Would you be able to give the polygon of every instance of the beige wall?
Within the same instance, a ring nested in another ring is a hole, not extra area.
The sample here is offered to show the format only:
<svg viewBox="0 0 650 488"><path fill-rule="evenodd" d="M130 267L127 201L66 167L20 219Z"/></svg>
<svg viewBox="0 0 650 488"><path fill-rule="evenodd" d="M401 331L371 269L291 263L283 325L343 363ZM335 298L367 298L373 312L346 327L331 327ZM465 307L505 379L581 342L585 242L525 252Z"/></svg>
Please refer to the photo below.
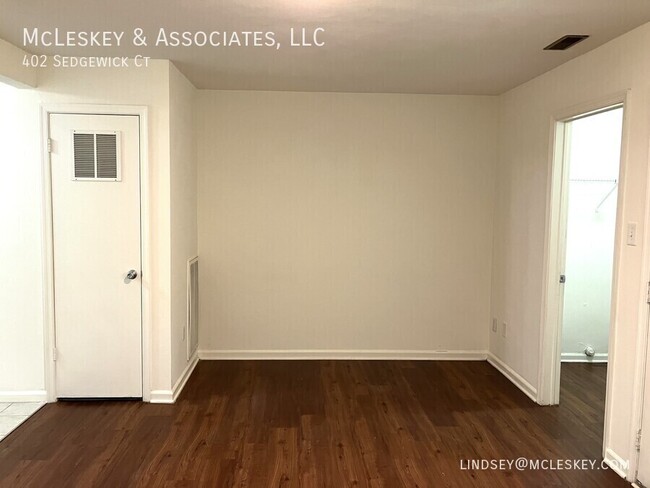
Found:
<svg viewBox="0 0 650 488"><path fill-rule="evenodd" d="M193 120L194 95L195 90L192 84L170 63L169 91L170 107L171 217L171 378L173 386L181 376L188 363L187 358L187 338L184 333L187 319L187 261L198 253L197 208L197 170Z"/></svg>
<svg viewBox="0 0 650 488"><path fill-rule="evenodd" d="M371 352L390 351L484 351L487 346L491 266L494 178L497 132L497 99L493 97L199 91L196 105L199 170L199 250L201 258L200 348L209 358L225 354L259 356L260 350L293 355L306 350Z"/></svg>
<svg viewBox="0 0 650 488"><path fill-rule="evenodd" d="M627 137L627 156L624 161L625 179L621 188L623 221L639 222L638 235L645 241L645 220L650 107L648 97L650 86L650 25L646 25L505 94L501 98L502 125L498 176L492 297L492 315L509 324L508 338L504 338L499 334L490 333L490 351L536 387L538 379L541 312L542 308L545 232L550 161L549 153L551 118L557 112L629 89L629 103L626 111ZM607 447L626 460L632 457L632 421L637 344L645 319L643 247L640 241L637 247L623 246L619 255L620 269L616 290L619 302L614 324L613 349L609 352L615 368L615 376L610 387L613 408L611 428L607 433Z"/></svg>

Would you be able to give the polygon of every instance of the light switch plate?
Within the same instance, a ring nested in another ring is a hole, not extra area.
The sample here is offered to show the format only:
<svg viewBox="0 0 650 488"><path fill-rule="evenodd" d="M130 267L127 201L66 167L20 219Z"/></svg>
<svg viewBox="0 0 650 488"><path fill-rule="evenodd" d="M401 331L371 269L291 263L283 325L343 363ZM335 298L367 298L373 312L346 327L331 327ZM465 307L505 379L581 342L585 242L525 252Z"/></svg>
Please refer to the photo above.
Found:
<svg viewBox="0 0 650 488"><path fill-rule="evenodd" d="M636 235L637 237L637 223L635 222L629 222L627 225L626 237L627 245L632 246L636 246L637 244Z"/></svg>

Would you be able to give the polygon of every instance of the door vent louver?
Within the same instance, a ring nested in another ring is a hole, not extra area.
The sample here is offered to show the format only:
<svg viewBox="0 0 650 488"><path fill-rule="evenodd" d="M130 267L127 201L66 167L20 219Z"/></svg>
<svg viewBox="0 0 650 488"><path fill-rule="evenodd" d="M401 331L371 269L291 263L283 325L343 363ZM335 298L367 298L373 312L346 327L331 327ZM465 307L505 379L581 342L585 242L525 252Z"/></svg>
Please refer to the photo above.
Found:
<svg viewBox="0 0 650 488"><path fill-rule="evenodd" d="M96 134L97 173L97 178L102 178L117 179L117 139L116 134Z"/></svg>
<svg viewBox="0 0 650 488"><path fill-rule="evenodd" d="M120 181L119 132L83 132L73 131L73 176L74 180Z"/></svg>
<svg viewBox="0 0 650 488"><path fill-rule="evenodd" d="M80 134L74 133L74 172L75 178L95 178L95 161L94 138L94 134Z"/></svg>
<svg viewBox="0 0 650 488"><path fill-rule="evenodd" d="M563 51L568 49L590 37L587 35L565 35L552 43L545 47L544 50L548 50Z"/></svg>

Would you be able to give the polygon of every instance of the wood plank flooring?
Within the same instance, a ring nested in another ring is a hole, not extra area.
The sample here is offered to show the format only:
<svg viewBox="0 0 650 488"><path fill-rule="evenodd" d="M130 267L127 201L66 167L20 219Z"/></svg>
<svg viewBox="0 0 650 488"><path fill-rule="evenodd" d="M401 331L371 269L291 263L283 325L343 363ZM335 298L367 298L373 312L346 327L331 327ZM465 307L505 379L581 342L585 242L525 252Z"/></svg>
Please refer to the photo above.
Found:
<svg viewBox="0 0 650 488"><path fill-rule="evenodd" d="M176 405L159 405L136 402L62 402L47 405L0 443L0 486L5 487L341 487L619 487L630 486L611 471L462 470L462 459L600 459L606 366L589 365L563 365L560 407L538 407L486 362L347 361L201 361Z"/></svg>

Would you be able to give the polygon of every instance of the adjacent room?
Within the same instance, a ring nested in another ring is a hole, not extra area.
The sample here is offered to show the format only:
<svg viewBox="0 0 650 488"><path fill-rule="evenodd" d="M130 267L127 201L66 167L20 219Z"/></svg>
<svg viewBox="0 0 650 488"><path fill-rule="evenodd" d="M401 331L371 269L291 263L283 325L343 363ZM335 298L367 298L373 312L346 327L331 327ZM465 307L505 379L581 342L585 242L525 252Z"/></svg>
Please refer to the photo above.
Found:
<svg viewBox="0 0 650 488"><path fill-rule="evenodd" d="M534 1L337 1L174 4L170 2L53 3L0 1L0 312L0 487L444 486L449 487L650 486L650 362L647 355L650 293L650 248L646 232L650 218L650 3L646 0Z"/></svg>

